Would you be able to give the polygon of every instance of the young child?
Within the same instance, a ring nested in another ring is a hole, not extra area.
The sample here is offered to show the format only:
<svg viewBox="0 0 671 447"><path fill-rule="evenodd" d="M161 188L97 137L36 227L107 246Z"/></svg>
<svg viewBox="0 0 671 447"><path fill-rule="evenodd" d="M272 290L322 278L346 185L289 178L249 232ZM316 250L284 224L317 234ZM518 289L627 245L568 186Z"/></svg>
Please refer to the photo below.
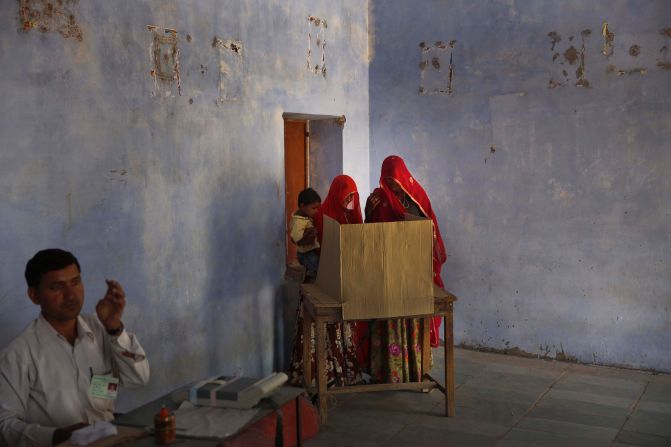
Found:
<svg viewBox="0 0 671 447"><path fill-rule="evenodd" d="M321 199L317 192L311 188L307 188L299 193L298 200L298 209L292 216L290 223L290 237L297 247L297 255L299 263L306 267L306 282L313 282L316 278L319 262L319 250L320 246L317 237L317 229L315 228L313 219L321 204Z"/></svg>

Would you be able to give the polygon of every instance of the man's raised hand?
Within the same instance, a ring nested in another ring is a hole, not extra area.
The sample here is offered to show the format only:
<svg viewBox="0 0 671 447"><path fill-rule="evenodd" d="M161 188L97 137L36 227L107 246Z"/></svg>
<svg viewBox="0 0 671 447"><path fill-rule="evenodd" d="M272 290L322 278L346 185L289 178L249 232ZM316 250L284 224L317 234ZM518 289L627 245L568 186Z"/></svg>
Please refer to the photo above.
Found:
<svg viewBox="0 0 671 447"><path fill-rule="evenodd" d="M107 331L115 331L122 327L121 319L125 305L125 293L122 287L117 281L106 279L107 286L107 290L103 298L98 303L96 306L96 312L99 319Z"/></svg>

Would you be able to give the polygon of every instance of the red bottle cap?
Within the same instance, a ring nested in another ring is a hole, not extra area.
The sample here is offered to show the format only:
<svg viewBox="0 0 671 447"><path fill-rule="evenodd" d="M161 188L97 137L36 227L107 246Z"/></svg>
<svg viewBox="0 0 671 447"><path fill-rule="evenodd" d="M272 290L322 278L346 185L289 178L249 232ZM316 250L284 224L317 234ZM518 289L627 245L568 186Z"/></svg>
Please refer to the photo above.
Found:
<svg viewBox="0 0 671 447"><path fill-rule="evenodd" d="M160 417L164 418L169 416L170 414L169 410L164 406L163 406L160 411L159 414Z"/></svg>

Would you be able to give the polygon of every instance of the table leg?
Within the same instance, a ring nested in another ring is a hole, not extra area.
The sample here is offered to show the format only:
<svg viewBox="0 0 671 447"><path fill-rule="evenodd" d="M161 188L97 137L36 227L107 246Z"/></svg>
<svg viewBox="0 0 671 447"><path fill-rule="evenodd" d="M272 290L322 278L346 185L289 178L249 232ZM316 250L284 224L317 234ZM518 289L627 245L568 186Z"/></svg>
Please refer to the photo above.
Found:
<svg viewBox="0 0 671 447"><path fill-rule="evenodd" d="M446 400L446 405L445 410L448 417L454 417L456 412L455 401L455 378L453 326L453 310L451 305L449 311L449 312L445 314L444 320L445 358L445 378Z"/></svg>
<svg viewBox="0 0 671 447"><path fill-rule="evenodd" d="M311 347L312 337L311 339L312 318L304 303L303 306L303 375L305 382L307 388L312 387L312 353Z"/></svg>
<svg viewBox="0 0 671 447"><path fill-rule="evenodd" d="M317 317L315 320L316 332L316 341L317 383L320 420L322 424L326 424L327 420L327 385L326 366L325 325L324 321Z"/></svg>

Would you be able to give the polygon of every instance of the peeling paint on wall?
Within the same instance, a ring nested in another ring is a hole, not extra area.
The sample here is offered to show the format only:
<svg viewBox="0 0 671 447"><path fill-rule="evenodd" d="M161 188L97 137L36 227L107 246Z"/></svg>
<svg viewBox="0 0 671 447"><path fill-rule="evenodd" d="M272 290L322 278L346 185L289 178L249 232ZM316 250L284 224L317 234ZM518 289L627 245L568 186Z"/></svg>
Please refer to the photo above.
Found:
<svg viewBox="0 0 671 447"><path fill-rule="evenodd" d="M150 75L154 81L154 91L151 92L153 96L161 96L161 85L170 87L176 83L178 93L181 97L180 58L180 51L178 46L177 31L173 29L166 28L160 31L158 27L154 25L146 25L153 37L149 48L150 54L151 66ZM172 95L171 89L167 89L162 95L167 97Z"/></svg>
<svg viewBox="0 0 671 447"><path fill-rule="evenodd" d="M572 65L573 65L577 62L578 58L578 53L577 49L573 46L570 46L564 53L564 57L567 62Z"/></svg>
<svg viewBox="0 0 671 447"><path fill-rule="evenodd" d="M650 64L649 53L644 53L640 45L634 41L629 44L626 51L622 51L616 56L615 51L615 34L606 21L603 21L601 33L604 39L603 47L601 52L607 59L616 59L606 67L606 73L619 76L632 75L646 75L649 69L645 67L646 62ZM571 65L577 65L574 85L587 88L590 84L586 77L586 40L591 34L591 30L585 29L581 33L582 44L579 50L572 44L561 53L554 48L562 41L561 37L555 30L547 34L551 41L552 61L554 65L558 60L560 66ZM548 88L552 89L569 85L572 81L569 71L561 67L561 77L558 73L550 77ZM661 68L669 67L671 70L671 65L659 59L657 65ZM630 60L643 59L632 65L623 59L623 55ZM668 38L667 28L660 30L660 34ZM660 54L665 54L668 46L660 48ZM572 42L575 37L571 35L567 41Z"/></svg>
<svg viewBox="0 0 671 447"><path fill-rule="evenodd" d="M671 27L667 27L660 30L660 34L665 38L665 44L660 48L659 53L663 56L659 59L657 59L657 66L664 70L671 70L671 60L668 59L668 53L669 45L671 42Z"/></svg>
<svg viewBox="0 0 671 447"><path fill-rule="evenodd" d="M551 51L553 51L554 52L556 44L562 40L562 39L561 35L554 31L550 31L547 36L550 38L551 42ZM555 58L556 60L556 56L553 56L553 62Z"/></svg>
<svg viewBox="0 0 671 447"><path fill-rule="evenodd" d="M325 78L327 74L326 56L325 52L326 42L325 32L328 27L327 21L318 17L312 16L307 16L308 29L307 38L308 38L307 61L307 69L315 74L320 74ZM313 62L313 46L320 53L318 62Z"/></svg>
<svg viewBox="0 0 671 447"><path fill-rule="evenodd" d="M634 68L625 70L621 69L617 69L614 65L610 64L606 68L607 73L615 74L618 76L637 74L643 75L647 74L647 69L639 67Z"/></svg>
<svg viewBox="0 0 671 447"><path fill-rule="evenodd" d="M458 41L452 40L448 43L439 40L432 44L428 44L425 42L420 42L419 46L420 50L420 84L418 92L421 95L427 95L442 94L451 95L453 91L453 82L454 72L453 51ZM447 64L447 70L440 70L445 64L443 61L447 60L447 53L449 50L449 61Z"/></svg>
<svg viewBox="0 0 671 447"><path fill-rule="evenodd" d="M575 36L569 36L568 41L568 47L562 52L556 49L557 44L562 40L561 36L556 31L552 31L547 34L551 41L552 63L556 64L558 60L561 67L560 75L558 74L551 76L548 82L548 88L553 89L559 87L564 87L572 83L578 87L589 87L590 83L586 77L586 54L585 41L591 34L591 29L584 29L581 33L581 45L579 50L572 43ZM569 72L565 67L566 64L573 66L577 65L575 72L575 78L572 79Z"/></svg>
<svg viewBox="0 0 671 447"><path fill-rule="evenodd" d="M581 32L581 37L582 43L580 52L579 56L580 58L580 62L578 67L576 70L576 76L578 80L575 85L582 87L589 87L589 82L585 76L585 52L586 54L585 45L585 39L591 35L591 30L586 29Z"/></svg>
<svg viewBox="0 0 671 447"><path fill-rule="evenodd" d="M107 180L111 182L115 181L123 184L127 184L127 180L125 176L129 172L125 169L111 169L110 171L109 169L109 173L107 176Z"/></svg>
<svg viewBox="0 0 671 447"><path fill-rule="evenodd" d="M219 86L218 84L219 95L217 99L217 103L221 103L227 101L233 101L237 100L242 96L243 86L242 78L243 70L243 47L241 41L232 39L224 40L215 36L211 45L218 50L219 54ZM204 74L207 68L201 65L201 73Z"/></svg>
<svg viewBox="0 0 671 447"><path fill-rule="evenodd" d="M604 37L604 46L602 52L608 59L616 59L616 61L609 64L606 68L606 73L610 75L622 76L629 75L645 75L650 67L654 66L655 62L652 59L653 55L649 52L645 52L643 48L636 42L628 43L624 45L620 45L616 48L628 49L625 51L615 51L615 34L609 27L606 21L601 32ZM659 52L663 57L656 59L656 64L659 68L666 69L671 69L671 65L665 59L665 55L668 45L663 45ZM667 39L671 29L665 28L660 31L660 35Z"/></svg>
<svg viewBox="0 0 671 447"><path fill-rule="evenodd" d="M613 43L615 35L609 29L608 23L604 20L602 27L602 34L604 42L602 50L602 54L608 58L613 54Z"/></svg>
<svg viewBox="0 0 671 447"><path fill-rule="evenodd" d="M83 39L82 31L76 20L75 10L80 0L19 0L19 30L22 32L28 32L31 30L37 30L42 33L51 33L55 32L66 38L72 37L81 42Z"/></svg>
<svg viewBox="0 0 671 447"><path fill-rule="evenodd" d="M550 49L552 53L552 63L559 61L559 65L566 63L570 65L577 65L575 85L579 87L589 87L589 82L585 76L585 62L586 58L585 41L591 34L591 30L585 29L580 34L582 38L582 44L579 51L572 45L565 49L563 53L554 49L562 39L560 34L555 31L551 31L547 35L550 39ZM647 64L655 64L650 60L651 54L645 52L637 42L632 42L627 46L622 46L623 51L618 50L619 56L618 61L610 64L606 67L606 73L619 76L630 75L644 75L648 73ZM601 31L604 40L601 52L608 60L615 55L615 34L608 23L604 20ZM659 33L666 41L659 50L660 56L657 60L657 67L666 70L671 70L671 61L667 57L671 35L671 27L661 28ZM562 76L555 75L550 77L547 87L551 89L570 85L569 72L562 68L561 72ZM636 64L628 64L621 56L640 59ZM567 41L572 42L575 37L571 35Z"/></svg>

